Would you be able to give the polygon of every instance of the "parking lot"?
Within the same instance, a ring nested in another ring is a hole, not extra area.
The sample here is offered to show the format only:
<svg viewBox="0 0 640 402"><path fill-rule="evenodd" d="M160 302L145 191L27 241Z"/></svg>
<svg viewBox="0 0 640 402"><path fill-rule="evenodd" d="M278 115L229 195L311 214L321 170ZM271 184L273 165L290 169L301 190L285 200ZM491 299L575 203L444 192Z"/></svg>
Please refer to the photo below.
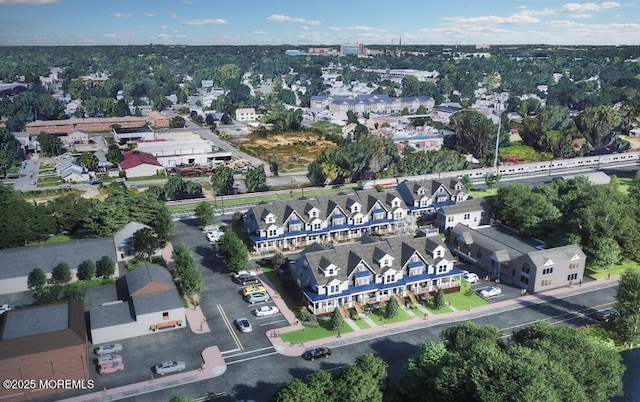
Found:
<svg viewBox="0 0 640 402"><path fill-rule="evenodd" d="M97 357L94 352L95 345L89 345L89 357L91 361L91 377L95 380L97 389L109 388L140 381L152 381L156 375L151 371L154 364L167 360L185 361L187 371L199 368L202 362L201 351L207 347L217 345L227 360L240 359L270 350L272 346L264 333L285 321L282 314L265 317L256 317L250 312L261 305L275 305L272 301L252 305L245 302L239 292L245 287L233 283L222 260L215 256L216 252L204 233L191 221L177 221L176 226L176 233L172 241L174 245L182 241L190 247L202 273L207 289L201 293L201 307L210 329L207 333L194 333L187 325L180 329L166 331L135 338L115 341L123 345L122 355L126 369L122 372L100 376L97 372L95 362ZM87 289L85 306L87 311L94 306L117 299L115 285ZM247 333L241 333L235 326L233 321L239 318L248 318L253 330Z"/></svg>
<svg viewBox="0 0 640 402"><path fill-rule="evenodd" d="M501 291L500 295L491 297L486 299L488 302L493 303L515 298L522 296L521 289L503 283L497 284L494 282L485 280L486 274L480 270L466 263L460 262L455 265L456 269L465 270L478 275L479 281L471 284L471 289L479 294L485 287L498 287Z"/></svg>

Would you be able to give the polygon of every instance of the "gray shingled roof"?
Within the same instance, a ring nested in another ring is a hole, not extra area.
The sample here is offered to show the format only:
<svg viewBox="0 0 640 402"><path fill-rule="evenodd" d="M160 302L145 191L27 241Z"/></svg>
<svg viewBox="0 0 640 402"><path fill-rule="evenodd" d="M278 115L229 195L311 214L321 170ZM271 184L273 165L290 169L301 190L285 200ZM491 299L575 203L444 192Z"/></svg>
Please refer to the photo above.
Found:
<svg viewBox="0 0 640 402"><path fill-rule="evenodd" d="M454 215L479 211L483 210L488 212L490 209L490 201L485 198L481 198L477 199L473 199L460 202L454 204L441 207L440 210L446 215Z"/></svg>
<svg viewBox="0 0 640 402"><path fill-rule="evenodd" d="M129 295L133 296L137 292L152 282L162 284L171 288L175 288L170 272L165 268L159 265L146 262L125 275Z"/></svg>
<svg viewBox="0 0 640 402"><path fill-rule="evenodd" d="M104 328L124 324L130 323L135 321L135 316L130 305L126 300L121 302L99 306L90 310L90 325L92 329Z"/></svg>
<svg viewBox="0 0 640 402"><path fill-rule="evenodd" d="M390 236L379 241L363 235L362 242L338 245L332 248L319 250L307 248L301 252L302 260L310 270L317 284L324 285L335 279L346 282L358 264L362 261L376 274L382 274L390 268L382 269L377 262L386 254L394 258L391 269L401 270L409 261L416 251L428 265L433 264L441 259L432 257L433 250L439 246L444 247L445 251L443 257L451 261L454 257L450 253L440 237L412 237L412 235L401 235L399 236ZM318 267L327 267L327 261L337 266L339 270L337 276L325 277Z"/></svg>
<svg viewBox="0 0 640 402"><path fill-rule="evenodd" d="M432 197L441 186L452 196L457 194L462 191L467 191L457 178L444 178L436 180L434 179L429 180L409 181L404 181L398 185L397 190L405 202L409 205L413 205L414 201L421 199L423 197ZM425 194L419 196L418 191L421 187L425 189ZM462 186L462 190L456 190L455 186L459 184Z"/></svg>
<svg viewBox="0 0 640 402"><path fill-rule="evenodd" d="M7 317L7 324L2 336L2 340L7 340L31 336L64 330L68 328L69 320L69 308L67 303L49 305L45 308L26 310L20 309L15 311Z"/></svg>
<svg viewBox="0 0 640 402"><path fill-rule="evenodd" d="M459 223L451 229L451 236L466 238L470 235L474 243L487 250L505 252L513 259L517 257L537 250L542 244L534 240L519 235L518 233L503 226L495 226L476 228L471 228L465 225ZM501 258L504 258L504 254L501 254Z"/></svg>
<svg viewBox="0 0 640 402"><path fill-rule="evenodd" d="M529 256L536 266L543 266L549 259L555 263L561 261L568 261L577 255L580 259L584 259L587 257L578 245L574 244L575 245L570 245L537 251L529 253Z"/></svg>
<svg viewBox="0 0 640 402"><path fill-rule="evenodd" d="M67 242L20 247L0 250L0 280L19 277L26 277L34 268L40 268L46 273L50 273L59 262L67 262L74 270L86 259L97 261L106 255L116 261L115 247L113 238L108 238L71 240Z"/></svg>
<svg viewBox="0 0 640 402"><path fill-rule="evenodd" d="M133 296L132 299L133 308L136 315L141 315L150 313L166 311L182 307L182 301L176 288L173 289Z"/></svg>

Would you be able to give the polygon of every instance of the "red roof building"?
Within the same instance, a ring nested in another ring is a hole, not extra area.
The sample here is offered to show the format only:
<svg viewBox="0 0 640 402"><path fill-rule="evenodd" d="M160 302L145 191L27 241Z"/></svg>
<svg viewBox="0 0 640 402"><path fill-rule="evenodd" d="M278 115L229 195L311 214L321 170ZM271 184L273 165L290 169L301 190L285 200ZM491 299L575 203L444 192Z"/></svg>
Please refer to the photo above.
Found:
<svg viewBox="0 0 640 402"><path fill-rule="evenodd" d="M154 176L158 174L158 170L163 170L163 166L153 155L135 150L131 150L123 153L124 158L122 162L119 163L120 170L124 171L127 178Z"/></svg>

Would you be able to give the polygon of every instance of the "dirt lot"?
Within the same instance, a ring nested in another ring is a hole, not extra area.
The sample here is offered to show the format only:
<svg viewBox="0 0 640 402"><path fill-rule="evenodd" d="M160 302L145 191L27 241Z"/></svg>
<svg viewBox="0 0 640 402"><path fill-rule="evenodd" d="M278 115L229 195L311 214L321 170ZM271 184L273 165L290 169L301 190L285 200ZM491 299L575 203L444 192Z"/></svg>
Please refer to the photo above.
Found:
<svg viewBox="0 0 640 402"><path fill-rule="evenodd" d="M307 166L326 148L336 146L333 142L324 139L312 133L285 133L270 135L266 138L251 135L244 137L238 137L231 139L232 143L243 151L266 161L272 158L274 158L278 164L281 172L300 170L306 170Z"/></svg>

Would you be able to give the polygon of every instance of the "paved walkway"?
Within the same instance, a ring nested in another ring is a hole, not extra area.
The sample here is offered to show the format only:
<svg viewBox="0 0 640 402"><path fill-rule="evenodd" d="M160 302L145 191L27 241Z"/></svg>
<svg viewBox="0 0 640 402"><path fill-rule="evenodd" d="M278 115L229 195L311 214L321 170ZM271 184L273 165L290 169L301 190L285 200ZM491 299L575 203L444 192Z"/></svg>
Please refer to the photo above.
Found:
<svg viewBox="0 0 640 402"><path fill-rule="evenodd" d="M598 289L616 286L621 276L617 275L608 279L597 280L586 282L582 286L575 285L570 288L566 287L545 292L521 296L517 298L488 304L484 306L474 308L470 310L459 310L454 312L439 314L428 313L420 317L416 316L408 320L391 324L387 324L383 327L377 325L367 317L362 318L372 327L342 334L340 338L335 337L306 342L302 344L294 344L282 341L280 336L267 336L277 352L287 356L301 356L307 349L319 346L343 346L355 343L367 339L375 339L420 328L448 323L465 321L498 313L544 303L554 299L567 297L573 295L587 292ZM293 319L293 325L275 330L279 335L298 330L304 328ZM263 282L269 291L274 288L269 281L262 275ZM281 301L282 305L278 305L281 311L288 311L282 300L274 299L277 303Z"/></svg>

